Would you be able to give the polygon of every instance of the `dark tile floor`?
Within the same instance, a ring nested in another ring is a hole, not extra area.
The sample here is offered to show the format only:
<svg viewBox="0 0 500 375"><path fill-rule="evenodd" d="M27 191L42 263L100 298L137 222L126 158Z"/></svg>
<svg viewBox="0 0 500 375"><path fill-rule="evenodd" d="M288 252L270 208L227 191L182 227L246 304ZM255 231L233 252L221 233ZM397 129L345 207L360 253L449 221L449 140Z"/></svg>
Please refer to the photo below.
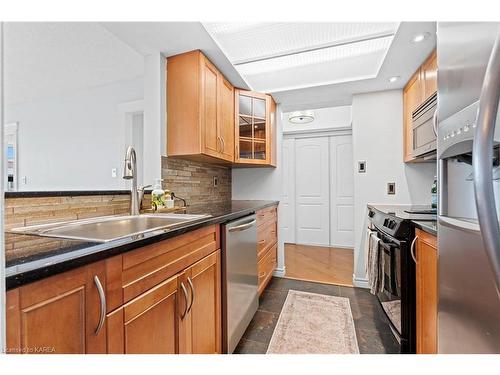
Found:
<svg viewBox="0 0 500 375"><path fill-rule="evenodd" d="M290 279L274 277L271 281L260 299L260 305L258 310L237 347L234 353L249 354L262 354L266 352L280 313L289 289L349 298L359 347L361 354L391 354L399 352L398 342L391 332L388 321L376 297L371 295L367 289L354 288L308 282Z"/></svg>

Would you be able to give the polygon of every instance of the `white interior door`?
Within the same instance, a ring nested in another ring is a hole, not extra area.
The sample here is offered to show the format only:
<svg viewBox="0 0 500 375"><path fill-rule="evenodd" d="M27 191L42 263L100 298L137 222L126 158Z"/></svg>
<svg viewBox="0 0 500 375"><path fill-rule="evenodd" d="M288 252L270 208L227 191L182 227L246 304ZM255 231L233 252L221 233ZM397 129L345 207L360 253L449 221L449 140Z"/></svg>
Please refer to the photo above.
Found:
<svg viewBox="0 0 500 375"><path fill-rule="evenodd" d="M282 156L283 164L283 186L282 199L280 203L280 221L282 230L281 233L285 243L295 243L295 139L284 139L282 148L283 150Z"/></svg>
<svg viewBox="0 0 500 375"><path fill-rule="evenodd" d="M344 135L330 137L330 240L330 245L334 247L344 247L353 248L354 244L354 169L353 160L352 135Z"/></svg>
<svg viewBox="0 0 500 375"><path fill-rule="evenodd" d="M329 142L328 137L319 137L315 138L300 138L295 140L295 161L296 213L295 217L296 231L296 243L301 244L329 246L330 242L329 187Z"/></svg>

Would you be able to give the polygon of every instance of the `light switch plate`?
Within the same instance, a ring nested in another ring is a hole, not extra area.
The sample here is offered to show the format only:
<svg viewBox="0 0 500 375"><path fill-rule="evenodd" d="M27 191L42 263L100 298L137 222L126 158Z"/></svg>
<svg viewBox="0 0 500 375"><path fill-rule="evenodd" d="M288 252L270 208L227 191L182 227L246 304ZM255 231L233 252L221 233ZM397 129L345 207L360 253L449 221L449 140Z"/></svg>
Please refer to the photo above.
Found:
<svg viewBox="0 0 500 375"><path fill-rule="evenodd" d="M358 161L358 173L366 173L366 161L364 160L360 160L362 161Z"/></svg>
<svg viewBox="0 0 500 375"><path fill-rule="evenodd" d="M395 195L396 191L396 187L395 182L391 182L387 183L387 194L390 195Z"/></svg>

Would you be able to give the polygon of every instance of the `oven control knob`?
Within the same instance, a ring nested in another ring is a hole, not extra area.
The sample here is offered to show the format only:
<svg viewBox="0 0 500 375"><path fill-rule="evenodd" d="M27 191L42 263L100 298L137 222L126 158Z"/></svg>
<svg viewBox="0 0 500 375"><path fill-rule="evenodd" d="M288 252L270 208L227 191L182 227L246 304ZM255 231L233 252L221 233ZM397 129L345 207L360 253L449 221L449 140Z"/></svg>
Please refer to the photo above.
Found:
<svg viewBox="0 0 500 375"><path fill-rule="evenodd" d="M375 212L370 210L368 214L368 215L370 218L374 217L375 213Z"/></svg>

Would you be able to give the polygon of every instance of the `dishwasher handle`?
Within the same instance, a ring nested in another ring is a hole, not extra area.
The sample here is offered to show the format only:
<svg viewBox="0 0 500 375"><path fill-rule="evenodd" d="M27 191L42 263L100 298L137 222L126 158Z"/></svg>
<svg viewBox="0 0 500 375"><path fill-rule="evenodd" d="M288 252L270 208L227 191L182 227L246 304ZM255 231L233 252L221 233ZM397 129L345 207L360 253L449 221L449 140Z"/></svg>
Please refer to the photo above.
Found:
<svg viewBox="0 0 500 375"><path fill-rule="evenodd" d="M238 231L242 231L247 229L250 228L256 224L256 219L254 219L250 221L233 227L228 228L228 231L231 232Z"/></svg>

